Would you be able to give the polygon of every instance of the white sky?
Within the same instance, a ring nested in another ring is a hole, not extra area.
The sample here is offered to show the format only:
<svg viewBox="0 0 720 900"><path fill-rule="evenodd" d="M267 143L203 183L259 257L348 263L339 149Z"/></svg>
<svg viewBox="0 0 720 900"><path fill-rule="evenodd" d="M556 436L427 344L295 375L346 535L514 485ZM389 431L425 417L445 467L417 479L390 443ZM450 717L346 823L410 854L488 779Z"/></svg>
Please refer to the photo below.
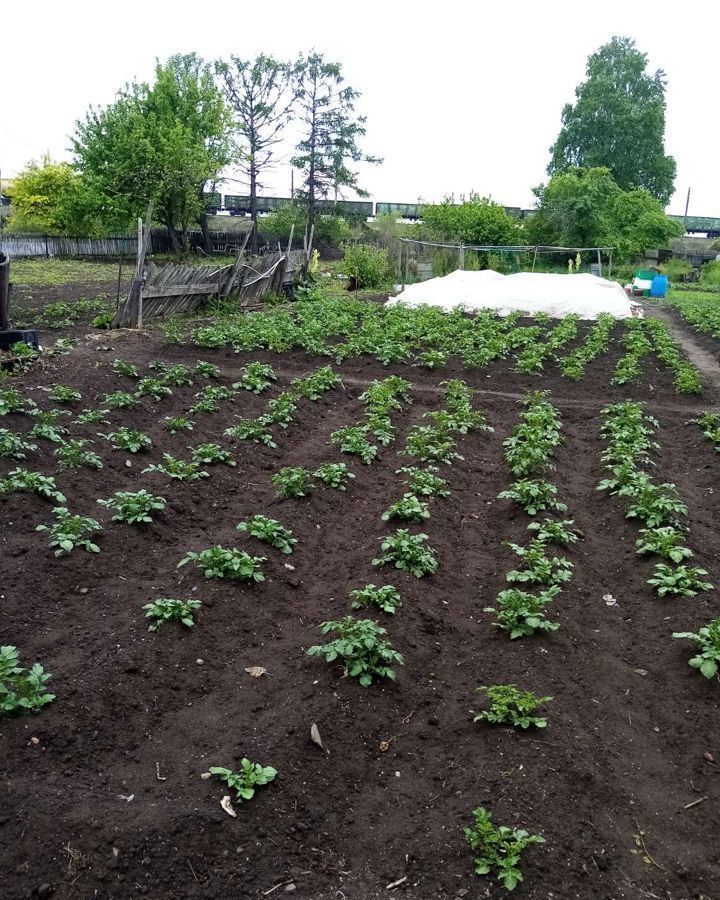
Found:
<svg viewBox="0 0 720 900"><path fill-rule="evenodd" d="M688 186L692 186L691 214L720 216L720 121L717 86L718 35L720 31L720 2L699 0L685 7L669 7L657 2L605 0L601 3L516 1L511 4L453 0L431 4L421 0L273 1L262 4L176 0L127 0L109 6L97 0L2 0L0 11L0 166L4 177L17 173L27 161L49 151L54 158L68 158L68 136L90 104L106 104L129 78L150 79L155 59L193 50L209 60L232 53L250 58L260 51L287 59L314 48L342 64L348 83L362 92L361 111L368 116L366 150L384 157L384 164L364 170L362 182L376 201L440 200L444 194L476 191L506 205L531 206L531 187L544 179L549 147L559 131L561 110L583 78L587 56L614 34L631 35L649 56L651 68L663 67L668 75L666 148L677 160L676 192L668 211L682 213ZM268 179L266 194L288 195L290 178L288 166L280 166Z"/></svg>

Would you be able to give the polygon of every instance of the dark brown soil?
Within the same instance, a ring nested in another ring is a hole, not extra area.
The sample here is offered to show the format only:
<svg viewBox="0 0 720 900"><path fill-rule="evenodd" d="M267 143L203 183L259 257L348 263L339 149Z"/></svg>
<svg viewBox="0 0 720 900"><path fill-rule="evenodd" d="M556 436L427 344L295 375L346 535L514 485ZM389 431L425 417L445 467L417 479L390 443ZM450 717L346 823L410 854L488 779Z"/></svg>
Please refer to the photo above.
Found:
<svg viewBox="0 0 720 900"><path fill-rule="evenodd" d="M38 714L0 720L0 894L4 900L34 897L232 900L293 895L313 899L505 897L493 880L476 877L462 831L478 804L492 808L497 821L542 834L548 843L528 850L517 898L698 900L720 899L720 693L687 665L691 645L671 639L672 630L692 630L719 614L717 591L687 600L659 600L645 583L653 564L634 555L635 528L620 503L595 490L600 477L599 409L612 398L641 397L661 422L657 478L674 481L690 510L691 546L716 583L720 577L720 540L715 509L720 473L714 448L686 420L715 401L713 394L691 401L675 394L666 372L650 369L641 384L624 389L608 386L617 350L591 365L584 382L569 384L551 367L541 380L515 375L505 362L468 374L455 365L436 373L361 359L338 366L347 386L316 403L301 401L293 425L278 434L278 449L231 441L238 468L212 467L210 479L187 486L141 470L165 451L184 456L188 445L222 438L234 415L255 415L293 377L326 362L299 354L239 354L163 346L153 334L111 333L24 375L20 383L46 408L44 387L58 381L82 389L85 406L124 383L109 368L115 355L144 367L150 359L217 362L227 385L252 358L271 362L279 385L260 397L244 394L220 413L197 416L193 434L170 436L158 421L187 409L197 386L176 389L172 398L111 416L113 423L140 427L154 439L151 452L130 459L97 440L105 468L57 475L71 509L106 522L98 557L78 552L56 561L35 527L50 520L50 503L18 494L0 501L2 569L0 643L18 645L26 665L38 659L50 673L57 699ZM501 445L517 419L517 396L535 385L550 389L566 425L554 480L585 540L568 554L575 566L573 580L554 603L561 629L553 635L508 642L486 613L515 558L502 541L523 539L528 519L497 495L508 483ZM455 374L472 384L495 432L459 439L464 460L446 470L453 495L434 503L424 529L441 560L437 575L421 579L370 565L388 528L379 516L402 491L397 470L407 429L442 401L437 384ZM346 457L357 477L346 495L319 488L306 500L276 501L269 477L282 465L315 466L340 457L328 441L330 432L362 417L359 395L370 380L394 372L411 378L415 403L397 418L398 439L370 468ZM395 683L362 688L304 651L319 639L318 622L349 613L348 591L369 581L396 584L405 603L395 616L380 616L406 661ZM546 731L519 733L472 723L476 685L505 682L553 696ZM267 581L252 587L202 579L197 570L175 568L185 553L218 543L265 555ZM278 769L278 778L231 818L220 808L224 785L199 778L211 765L235 766L243 756ZM95 499L142 486L168 497L168 508L145 530L111 523ZM198 597L204 601L193 630L168 625L149 634L141 605L161 596ZM234 531L236 522L259 511L281 520L300 540L290 558ZM29 467L54 472L52 449L42 442ZM318 724L327 754L310 741L310 724ZM103 428L72 426L73 435L92 437ZM10 416L1 425L26 430L28 424ZM245 670L262 665L269 673L255 679Z"/></svg>

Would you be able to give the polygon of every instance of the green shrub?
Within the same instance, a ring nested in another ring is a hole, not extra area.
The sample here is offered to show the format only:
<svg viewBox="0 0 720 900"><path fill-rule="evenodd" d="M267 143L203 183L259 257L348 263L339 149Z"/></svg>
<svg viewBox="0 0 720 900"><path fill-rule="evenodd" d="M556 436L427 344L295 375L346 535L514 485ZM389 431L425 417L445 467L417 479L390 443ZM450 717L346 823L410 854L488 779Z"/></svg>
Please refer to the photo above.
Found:
<svg viewBox="0 0 720 900"><path fill-rule="evenodd" d="M356 244L346 248L344 258L344 266L346 274L353 280L356 288L361 289L379 290L392 283L392 272L387 252L372 245Z"/></svg>

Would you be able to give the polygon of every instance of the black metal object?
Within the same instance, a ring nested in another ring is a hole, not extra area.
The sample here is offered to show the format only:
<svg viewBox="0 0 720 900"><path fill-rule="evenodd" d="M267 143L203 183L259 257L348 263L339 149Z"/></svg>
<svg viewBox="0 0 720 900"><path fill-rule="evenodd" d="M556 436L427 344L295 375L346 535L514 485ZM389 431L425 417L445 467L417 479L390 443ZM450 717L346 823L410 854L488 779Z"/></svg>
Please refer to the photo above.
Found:
<svg viewBox="0 0 720 900"><path fill-rule="evenodd" d="M11 293L10 274L10 255L0 249L0 350L6 350L18 343L25 343L37 351L39 347L38 333L34 330L28 329L11 329L10 312L10 297Z"/></svg>

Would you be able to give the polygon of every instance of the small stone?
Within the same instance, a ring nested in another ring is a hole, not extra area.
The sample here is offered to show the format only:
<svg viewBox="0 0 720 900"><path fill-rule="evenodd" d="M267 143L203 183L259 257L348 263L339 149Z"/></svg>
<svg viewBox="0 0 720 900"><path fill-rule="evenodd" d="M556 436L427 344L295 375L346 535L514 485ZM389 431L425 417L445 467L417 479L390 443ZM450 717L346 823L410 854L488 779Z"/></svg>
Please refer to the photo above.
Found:
<svg viewBox="0 0 720 900"><path fill-rule="evenodd" d="M289 883L291 884L286 885L284 889L285 894L286 893L291 893L296 891L296 885L293 883Z"/></svg>
<svg viewBox="0 0 720 900"><path fill-rule="evenodd" d="M204 660L202 658L199 658L195 660L197 665L202 665L204 664Z"/></svg>

